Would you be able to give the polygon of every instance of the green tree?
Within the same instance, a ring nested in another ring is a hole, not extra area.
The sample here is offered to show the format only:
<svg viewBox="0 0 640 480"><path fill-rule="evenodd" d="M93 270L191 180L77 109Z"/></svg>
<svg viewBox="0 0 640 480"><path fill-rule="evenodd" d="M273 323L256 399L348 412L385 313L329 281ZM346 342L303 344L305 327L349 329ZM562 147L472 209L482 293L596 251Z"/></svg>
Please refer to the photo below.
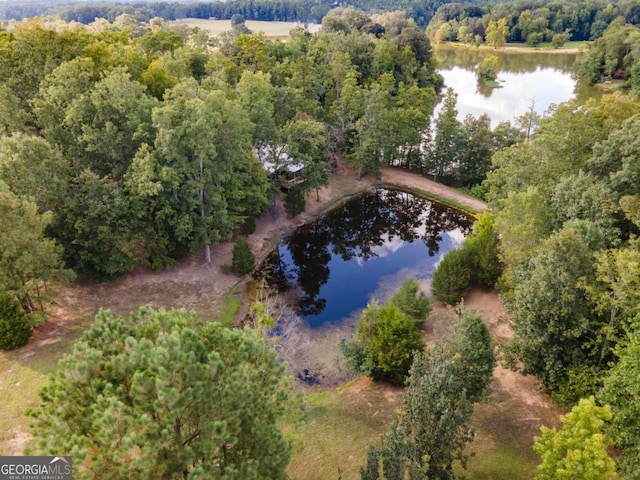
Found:
<svg viewBox="0 0 640 480"><path fill-rule="evenodd" d="M286 195L284 201L284 207L288 214L292 218L301 213L305 210L306 204L304 189L299 186L292 186L289 190Z"/></svg>
<svg viewBox="0 0 640 480"><path fill-rule="evenodd" d="M475 222L471 234L464 240L463 249L468 252L468 259L471 265L472 280L481 286L490 288L495 286L503 271L504 266L500 256L500 239L495 225L496 220L494 215L488 211L479 215Z"/></svg>
<svg viewBox="0 0 640 480"><path fill-rule="evenodd" d="M478 68L477 74L480 81L488 81L495 82L500 68L500 62L498 57L494 55L489 55L491 56L484 57Z"/></svg>
<svg viewBox="0 0 640 480"><path fill-rule="evenodd" d="M40 212L50 211L58 213L65 201L70 180L69 163L62 155L45 140L40 137L16 133L9 137L0 137L0 178L6 182L14 194L32 196L38 206Z"/></svg>
<svg viewBox="0 0 640 480"><path fill-rule="evenodd" d="M443 105L439 113L435 123L435 130L434 139L432 147L428 153L428 158L427 162L435 180L445 176L451 176L452 170L458 164L461 159L460 155L462 139L461 132L461 124L457 117L458 112L456 107L457 101L457 95L450 87L447 91L443 100Z"/></svg>
<svg viewBox="0 0 640 480"><path fill-rule="evenodd" d="M465 467L467 456L464 449L473 438L473 430L466 424L472 412L472 405L466 395L463 381L458 376L459 371L454 360L444 351L437 346L427 353L416 353L411 368L407 388L403 397L403 412L398 414L393 423L391 430L384 437L383 444L381 448L370 446L366 467L361 470L361 480L376 480L382 478L389 480L451 480L459 477L454 471L454 462L459 462Z"/></svg>
<svg viewBox="0 0 640 480"><path fill-rule="evenodd" d="M357 326L355 341L345 342L342 346L342 351L356 371L369 375L376 380L386 380L400 384L404 383L409 370L414 352L421 351L423 347L419 327L414 319L410 319L394 304L390 302L382 306L374 302L369 304L363 312Z"/></svg>
<svg viewBox="0 0 640 480"><path fill-rule="evenodd" d="M436 299L445 303L453 305L457 304L462 300L469 290L471 286L471 278L472 274L468 257L469 253L463 249L455 249L448 252L444 256L433 275L432 282L432 289L433 295Z"/></svg>
<svg viewBox="0 0 640 480"><path fill-rule="evenodd" d="M28 125L34 121L27 111L22 106L19 98L13 94L11 90L5 85L0 84L0 111L5 112L11 112L11 114L4 114L0 120L0 135L8 135L17 132L27 132L32 129Z"/></svg>
<svg viewBox="0 0 640 480"><path fill-rule="evenodd" d="M465 118L460 128L461 145L459 154L458 165L454 167L453 175L455 180L468 187L482 183L491 167L491 158L495 148L495 143L494 136L491 130L491 120L489 116L485 114L475 117L469 114Z"/></svg>
<svg viewBox="0 0 640 480"><path fill-rule="evenodd" d="M193 314L183 310L159 311L143 308L126 320L107 311L97 313L94 323L74 346L72 353L62 359L57 370L40 393L40 406L30 413L34 418L32 433L39 439L38 450L44 454L63 451L74 456L74 472L83 478L159 478L286 479L285 468L290 457L290 445L279 428L280 421L291 411L293 394L291 384L273 350L252 330L229 330L217 322L207 323L196 320Z"/></svg>
<svg viewBox="0 0 640 480"><path fill-rule="evenodd" d="M509 36L509 28L508 23L506 18L501 18L496 21L490 21L487 27L486 32L486 42L495 49L502 47L506 44L507 37Z"/></svg>
<svg viewBox="0 0 640 480"><path fill-rule="evenodd" d="M325 124L312 119L302 114L286 124L283 128L282 134L287 146L290 157L303 165L302 176L304 180L303 189L315 188L317 201L320 201L319 192L320 187L328 184L329 157L327 132Z"/></svg>
<svg viewBox="0 0 640 480"><path fill-rule="evenodd" d="M534 374L540 378L544 387L560 393L562 399L568 403L590 392L594 385L572 386L568 384L572 373L593 364L593 350L599 353L598 345L593 344L595 327L582 281L590 282L593 275L593 261L586 245L573 229L564 229L545 240L530 260L525 271L521 272L514 290L512 299L508 301L508 307L513 316L515 337L513 345L518 357L524 363L524 372Z"/></svg>
<svg viewBox="0 0 640 480"><path fill-rule="evenodd" d="M607 449L611 444L609 439L603 432L606 422L610 421L612 417L610 406L597 406L594 397L581 399L577 405L567 414L561 417L562 428L558 430L541 426L541 436L534 439L534 450L540 455L542 462L538 467L537 480L569 480L578 478L586 480L613 480L618 478L614 461L608 454Z"/></svg>
<svg viewBox="0 0 640 480"><path fill-rule="evenodd" d="M423 325L432 308L430 300L421 289L419 283L415 278L407 277L403 281L399 288L389 298L388 302L396 306L406 315L413 320L419 325Z"/></svg>
<svg viewBox="0 0 640 480"><path fill-rule="evenodd" d="M238 193L234 187L234 173L244 170L250 157L252 128L246 112L236 101L229 100L222 91L208 91L199 86L195 80L189 79L181 82L169 92L162 107L154 109L153 122L157 132L155 143L158 161L161 167L163 183L166 187L163 208L167 213L171 212L170 224L184 232L182 237L204 248L205 264L211 265L210 245L230 238L235 221L229 210L229 198ZM262 172L262 185L266 181ZM242 182L243 187L252 184Z"/></svg>
<svg viewBox="0 0 640 480"><path fill-rule="evenodd" d="M129 73L119 68L107 73L89 92L79 95L72 103L66 114L64 122L73 134L73 140L80 149L72 160L76 171L89 168L100 176L111 176L118 180L122 178L141 144L145 142L149 143L153 137L151 121L151 112L157 102L146 94L145 89L140 83L132 79Z"/></svg>
<svg viewBox="0 0 640 480"><path fill-rule="evenodd" d="M15 195L0 179L0 290L4 295L19 302L26 313L43 312L46 304L53 300L52 293L47 285L56 282L63 282L72 280L74 276L72 272L64 268L62 257L62 249L52 240L45 236L45 230L53 218L50 212L38 213L37 205L28 197Z"/></svg>
<svg viewBox="0 0 640 480"><path fill-rule="evenodd" d="M231 271L243 275L250 273L255 269L255 257L247 241L243 237L239 237L236 242L233 249L232 258Z"/></svg>
<svg viewBox="0 0 640 480"><path fill-rule="evenodd" d="M457 310L453 325L453 334L447 340L446 349L453 359L458 369L458 376L462 381L466 390L466 395L470 402L477 402L483 399L496 365L496 360L493 343L489 329L483 320L477 313L462 308Z"/></svg>
<svg viewBox="0 0 640 480"><path fill-rule="evenodd" d="M633 321L634 325L627 333L627 341L617 345L615 352L618 360L604 380L604 385L598 396L599 401L611 406L612 419L606 430L616 447L621 448L621 456L617 459L621 473L624 473L624 478L637 480L640 476L640 385L637 380L640 376L640 329L638 329L640 314Z"/></svg>

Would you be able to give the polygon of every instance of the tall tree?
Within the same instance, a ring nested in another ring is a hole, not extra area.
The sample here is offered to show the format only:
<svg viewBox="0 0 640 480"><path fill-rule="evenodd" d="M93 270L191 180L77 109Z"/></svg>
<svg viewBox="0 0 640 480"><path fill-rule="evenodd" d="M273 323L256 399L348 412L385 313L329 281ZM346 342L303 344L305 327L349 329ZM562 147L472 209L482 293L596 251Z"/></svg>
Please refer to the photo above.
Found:
<svg viewBox="0 0 640 480"><path fill-rule="evenodd" d="M382 478L389 480L445 480L458 478L454 471L454 463L458 461L464 466L467 458L465 447L473 438L473 430L466 424L472 412L472 404L466 396L464 382L459 376L455 360L440 348L436 346L429 353L416 353L411 369L407 389L403 397L403 412L395 418L390 432L385 435L383 446L379 448L370 445L367 467L361 470L361 479L366 480L376 480Z"/></svg>
<svg viewBox="0 0 640 480"><path fill-rule="evenodd" d="M487 27L486 32L486 42L495 49L504 46L509 35L509 28L508 23L506 18L501 18L496 21L490 21Z"/></svg>
<svg viewBox="0 0 640 480"><path fill-rule="evenodd" d="M199 244L204 247L205 264L211 264L210 245L230 237L233 226L233 220L229 213L224 187L232 179L234 166L239 161L244 162L250 153L252 128L246 113L235 101L227 99L222 91L207 91L200 87L195 80L185 80L169 91L164 105L153 112L153 123L158 132L155 141L159 162L162 167L167 196L166 201L170 203L176 216L173 220L174 224L184 226L200 239Z"/></svg>
<svg viewBox="0 0 640 480"><path fill-rule="evenodd" d="M0 178L4 180L15 194L32 196L41 212L49 211L59 212L65 200L70 179L68 161L54 148L45 140L40 137L17 133L10 137L0 137Z"/></svg>
<svg viewBox="0 0 640 480"><path fill-rule="evenodd" d="M453 168L457 166L460 161L460 154L462 145L461 124L457 118L458 111L456 107L457 101L457 95L450 87L447 91L443 100L443 105L439 113L435 123L434 141L432 147L428 153L427 163L436 180L444 176L451 175Z"/></svg>
<svg viewBox="0 0 640 480"><path fill-rule="evenodd" d="M636 480L640 478L640 385L637 380L640 376L640 331L638 327L640 320L640 315L637 315L633 322L634 326L627 331L627 340L617 346L615 351L618 361L612 368L604 381L604 385L598 396L600 401L611 406L612 419L605 432L611 437L615 446L621 449L621 455L617 461L625 478Z"/></svg>
<svg viewBox="0 0 640 480"><path fill-rule="evenodd" d="M74 455L74 471L86 478L157 478L284 479L286 466L290 457L290 445L279 428L279 423L294 407L291 383L274 352L255 332L248 330L230 330L215 322L204 323L183 310L159 311L143 308L125 320L106 311L97 313L94 323L74 346L72 353L62 359L57 370L40 393L41 405L30 414L35 418L32 429L43 455L64 451Z"/></svg>
<svg viewBox="0 0 640 480"><path fill-rule="evenodd" d="M290 156L294 161L299 162L303 165L302 175L305 181L305 189L315 188L317 200L320 201L319 189L328 183L329 156L327 132L325 124L312 119L305 115L301 115L283 126L283 136Z"/></svg>
<svg viewBox="0 0 640 480"><path fill-rule="evenodd" d="M72 103L65 117L65 122L74 134L74 140L82 149L73 160L78 171L84 168L89 168L100 176L110 175L119 181L123 176L140 146L143 142L150 142L153 137L151 121L151 110L158 103L146 94L145 88L125 71L118 69L109 72L88 92L77 97Z"/></svg>
<svg viewBox="0 0 640 480"><path fill-rule="evenodd" d="M527 269L520 274L512 299L507 303L514 318L515 341L514 345L518 358L523 362L525 372L534 374L540 378L544 387L559 393L564 400L569 403L576 400L592 389L594 385L571 385L569 380L594 363L593 353L600 349L593 343L595 326L582 282L589 282L593 275L593 263L588 248L574 230L570 228L556 233L543 242L529 262Z"/></svg>

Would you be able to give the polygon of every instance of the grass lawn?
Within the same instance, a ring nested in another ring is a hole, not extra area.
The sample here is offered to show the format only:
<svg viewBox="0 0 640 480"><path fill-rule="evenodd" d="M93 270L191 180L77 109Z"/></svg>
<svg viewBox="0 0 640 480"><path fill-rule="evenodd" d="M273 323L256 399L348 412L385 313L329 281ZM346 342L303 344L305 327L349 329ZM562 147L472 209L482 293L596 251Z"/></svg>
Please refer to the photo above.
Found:
<svg viewBox="0 0 640 480"><path fill-rule="evenodd" d="M244 23L252 32L263 32L267 38L288 38L290 30L296 27L301 27L304 25L298 22L258 21L253 21L249 20ZM205 19L189 18L175 21L174 23L185 24L191 27L198 27L209 32L212 35L218 35L226 31L232 30L230 20L215 20ZM308 29L312 32L318 31L320 25L316 24L308 24Z"/></svg>

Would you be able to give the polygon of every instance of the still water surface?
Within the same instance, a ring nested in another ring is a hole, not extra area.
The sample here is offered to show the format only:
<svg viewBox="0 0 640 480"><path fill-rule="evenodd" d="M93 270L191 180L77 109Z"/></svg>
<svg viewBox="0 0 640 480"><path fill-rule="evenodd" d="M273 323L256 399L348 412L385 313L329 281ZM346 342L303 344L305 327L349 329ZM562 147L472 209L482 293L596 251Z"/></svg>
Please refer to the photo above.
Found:
<svg viewBox="0 0 640 480"><path fill-rule="evenodd" d="M573 75L573 70L577 54L571 53L554 54L491 52L484 50L454 48L443 46L435 46L434 53L440 65L438 71L444 78L446 87L451 87L458 95L458 117L461 121L468 113L476 117L486 113L492 119L492 128L502 121L512 121L517 117L526 113L533 102L536 113L543 116L551 105L562 103L575 98L581 103L592 97L600 97L599 89L577 82ZM493 53L499 58L501 67L498 76L499 88L491 88L479 83L476 72L483 58Z"/></svg>
<svg viewBox="0 0 640 480"><path fill-rule="evenodd" d="M280 285L297 289L298 313L311 328L319 328L329 322L339 322L364 308L373 296L382 303L407 275L425 281L429 279L443 255L450 250L460 245L471 224L471 220L460 212L434 203L406 192L381 188L356 197L312 223L302 226L277 249L269 259L273 277Z"/></svg>

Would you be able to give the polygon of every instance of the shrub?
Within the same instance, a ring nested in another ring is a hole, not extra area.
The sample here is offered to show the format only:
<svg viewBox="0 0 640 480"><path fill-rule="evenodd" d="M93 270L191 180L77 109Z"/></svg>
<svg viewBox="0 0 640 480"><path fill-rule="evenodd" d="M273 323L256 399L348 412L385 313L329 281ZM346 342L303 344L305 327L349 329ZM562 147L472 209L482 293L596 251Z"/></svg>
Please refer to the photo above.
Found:
<svg viewBox="0 0 640 480"><path fill-rule="evenodd" d="M459 377L463 381L468 399L473 402L479 401L483 398L489 383L492 377L496 362L493 343L490 332L486 324L477 313L463 309L458 311L453 326L453 334L448 340L447 349L455 362Z"/></svg>
<svg viewBox="0 0 640 480"><path fill-rule="evenodd" d="M255 257L247 241L241 236L236 242L233 249L231 271L243 275L247 274L253 271L255 267Z"/></svg>
<svg viewBox="0 0 640 480"><path fill-rule="evenodd" d="M389 303L396 305L403 313L416 322L419 327L424 323L431 309L431 303L423 291L421 291L418 281L411 277L407 277L400 286L389 299Z"/></svg>
<svg viewBox="0 0 640 480"><path fill-rule="evenodd" d="M250 216L243 222L240 228L241 233L244 235L250 235L254 233L256 229L256 222L254 217Z"/></svg>
<svg viewBox="0 0 640 480"><path fill-rule="evenodd" d="M570 40L570 34L566 33L558 33L554 34L551 41L553 48L557 48L556 49L560 48L566 43Z"/></svg>
<svg viewBox="0 0 640 480"><path fill-rule="evenodd" d="M468 252L463 249L450 250L445 256L434 273L432 280L432 293L436 299L448 304L457 304L466 294L470 288L471 284L471 271L468 258Z"/></svg>
<svg viewBox="0 0 640 480"><path fill-rule="evenodd" d="M346 342L342 347L342 351L356 371L370 375L375 380L385 380L398 384L404 384L409 371L414 353L423 349L423 345L419 328L414 320L405 315L396 305L388 303L383 306L372 303L367 306L358 323L355 342Z"/></svg>
<svg viewBox="0 0 640 480"><path fill-rule="evenodd" d="M27 316L18 304L10 298L6 297L0 297L0 349L5 350L11 350L27 344L32 334L32 329Z"/></svg>

